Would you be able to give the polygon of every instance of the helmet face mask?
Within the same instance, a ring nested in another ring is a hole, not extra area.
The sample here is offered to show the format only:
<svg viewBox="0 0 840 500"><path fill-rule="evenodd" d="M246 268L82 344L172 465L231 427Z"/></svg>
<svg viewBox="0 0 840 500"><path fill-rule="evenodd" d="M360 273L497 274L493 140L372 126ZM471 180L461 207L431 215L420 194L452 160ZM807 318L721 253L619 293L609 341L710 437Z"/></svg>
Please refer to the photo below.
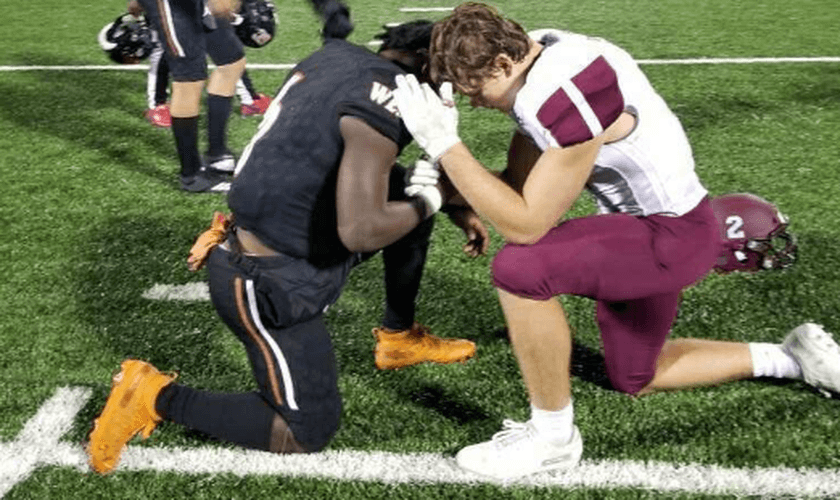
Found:
<svg viewBox="0 0 840 500"><path fill-rule="evenodd" d="M743 193L725 195L712 199L712 206L719 223L722 249L714 269L722 273L738 271L755 272L762 270L775 270L788 268L796 261L797 245L795 237L787 231L789 223L787 218L771 203L755 195Z"/></svg>
<svg viewBox="0 0 840 500"><path fill-rule="evenodd" d="M274 4L267 0L244 0L232 23L238 37L244 45L254 48L259 48L268 44L274 37L276 29L276 12Z"/></svg>
<svg viewBox="0 0 840 500"><path fill-rule="evenodd" d="M746 245L747 249L758 253L763 256L762 265L762 269L783 269L792 266L796 259L797 247L795 237L791 234L787 233L787 223L778 228L766 239L761 239L747 240Z"/></svg>
<svg viewBox="0 0 840 500"><path fill-rule="evenodd" d="M100 46L113 61L120 64L135 64L149 57L156 44L156 39L144 16L138 17L125 13L112 22L105 25L99 33L97 40Z"/></svg>

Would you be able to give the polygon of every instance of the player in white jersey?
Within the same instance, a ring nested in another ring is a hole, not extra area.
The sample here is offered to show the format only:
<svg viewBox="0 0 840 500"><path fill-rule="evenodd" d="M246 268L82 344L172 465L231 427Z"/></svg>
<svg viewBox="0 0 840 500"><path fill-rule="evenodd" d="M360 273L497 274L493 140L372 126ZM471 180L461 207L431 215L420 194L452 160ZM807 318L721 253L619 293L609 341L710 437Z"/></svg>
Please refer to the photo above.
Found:
<svg viewBox="0 0 840 500"><path fill-rule="evenodd" d="M504 422L505 429L486 442L464 448L455 457L460 467L500 479L577 465L582 453L582 439L574 422L570 383L571 333L562 305L553 297L568 294L594 298L608 378L616 390L635 395L654 391L715 384L758 376L816 379L809 374L819 369L828 389L840 389L840 348L816 325L807 324L793 330L783 344L752 344L694 339L668 339L683 289L708 274L721 250L719 227L705 189L696 176L691 149L681 125L629 55L609 42L560 31L540 31L530 37L520 26L484 4L470 3L458 6L450 16L435 25L430 50L431 77L440 84L440 95L409 77L398 77L395 98L404 122L424 151L440 165L469 206L491 222L507 244L493 260L493 275L513 348L531 401L531 418L527 423ZM509 115L520 125L510 144L507 169L499 176L484 168L457 136L458 115L452 99L453 86L475 106L496 109ZM566 220L562 219L585 188L594 193L602 214ZM804 355L798 346L811 345Z"/></svg>
<svg viewBox="0 0 840 500"><path fill-rule="evenodd" d="M600 149L587 187L594 194L602 213L619 212L637 215L667 214L677 216L685 214L695 207L707 193L697 177L690 145L678 119L655 91L630 55L621 49L601 39L555 30L539 30L528 34L544 48L531 68L525 83L516 96L512 117L541 150L570 145L599 135L604 129L602 123L623 112L633 115L636 120L634 131L623 140L604 144ZM553 121L548 128L540 122L548 120L553 109L571 114L562 120ZM565 98L574 99L573 104L563 102ZM606 84L600 78L601 74L607 75Z"/></svg>

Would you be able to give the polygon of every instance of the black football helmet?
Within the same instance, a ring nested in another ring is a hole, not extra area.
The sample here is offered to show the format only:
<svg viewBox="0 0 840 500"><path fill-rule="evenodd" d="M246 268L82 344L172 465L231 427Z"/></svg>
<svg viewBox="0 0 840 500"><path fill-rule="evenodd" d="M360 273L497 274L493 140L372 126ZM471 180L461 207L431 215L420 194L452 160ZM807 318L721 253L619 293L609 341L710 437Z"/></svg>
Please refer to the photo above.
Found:
<svg viewBox="0 0 840 500"><path fill-rule="evenodd" d="M791 266L796 261L797 247L795 237L787 232L788 220L775 205L756 195L745 193L734 193L712 198L711 203L720 227L720 235L723 248L714 269L724 273L739 271L755 272L760 270L783 269Z"/></svg>
<svg viewBox="0 0 840 500"><path fill-rule="evenodd" d="M263 0L243 0L239 11L232 22L236 33L244 45L254 48L259 48L264 46L270 42L274 37L276 28L275 7L271 1Z"/></svg>
<svg viewBox="0 0 840 500"><path fill-rule="evenodd" d="M98 42L100 46L113 61L122 64L135 64L149 57L157 43L155 34L150 28L144 16L135 17L129 13L125 13L103 27L98 36Z"/></svg>

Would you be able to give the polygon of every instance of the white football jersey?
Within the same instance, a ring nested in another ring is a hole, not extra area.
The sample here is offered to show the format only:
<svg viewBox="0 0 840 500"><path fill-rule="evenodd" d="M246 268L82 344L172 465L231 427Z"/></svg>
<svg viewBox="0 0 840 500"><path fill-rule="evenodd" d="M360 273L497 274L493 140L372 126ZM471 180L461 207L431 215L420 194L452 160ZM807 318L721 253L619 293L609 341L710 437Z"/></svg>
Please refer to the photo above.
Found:
<svg viewBox="0 0 840 500"><path fill-rule="evenodd" d="M657 214L679 216L693 209L707 193L697 176L690 144L678 119L654 89L630 55L618 47L604 40L558 30L537 30L528 35L545 46L527 75L526 83L517 95L512 114L519 127L542 150L554 147L565 147L587 141L600 134L626 111L636 116L636 127L625 139L602 145L586 187L596 198L601 213L621 212L636 215Z"/></svg>

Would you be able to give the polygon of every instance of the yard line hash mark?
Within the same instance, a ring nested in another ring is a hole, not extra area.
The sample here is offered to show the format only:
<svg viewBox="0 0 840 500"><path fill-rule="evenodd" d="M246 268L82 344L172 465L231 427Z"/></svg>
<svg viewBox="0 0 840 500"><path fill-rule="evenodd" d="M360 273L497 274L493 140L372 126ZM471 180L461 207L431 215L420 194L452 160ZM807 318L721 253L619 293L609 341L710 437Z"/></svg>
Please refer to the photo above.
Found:
<svg viewBox="0 0 840 500"><path fill-rule="evenodd" d="M251 450L204 447L190 448L155 448L134 445L127 448L116 471L178 472L185 474L213 474L228 473L238 476L261 475L403 484L424 484L443 483L468 485L484 483L503 484L494 480L475 476L457 468L451 457L434 453L400 453L336 450L307 455L279 455ZM552 474L541 474L504 484L508 486L578 488L641 488L661 491L774 497L785 496L826 498L840 496L840 470L773 468L740 469L709 465L609 460L585 460L573 470ZM61 387L26 424L13 442L0 442L0 498L38 468L46 466L73 467L84 473L88 472L86 455L82 445L59 441L71 427L76 415L92 396L89 388Z"/></svg>
<svg viewBox="0 0 840 500"><path fill-rule="evenodd" d="M186 301L193 302L210 300L209 285L205 282L194 282L181 285L156 284L151 288L143 292L142 297L146 299L153 300Z"/></svg>

